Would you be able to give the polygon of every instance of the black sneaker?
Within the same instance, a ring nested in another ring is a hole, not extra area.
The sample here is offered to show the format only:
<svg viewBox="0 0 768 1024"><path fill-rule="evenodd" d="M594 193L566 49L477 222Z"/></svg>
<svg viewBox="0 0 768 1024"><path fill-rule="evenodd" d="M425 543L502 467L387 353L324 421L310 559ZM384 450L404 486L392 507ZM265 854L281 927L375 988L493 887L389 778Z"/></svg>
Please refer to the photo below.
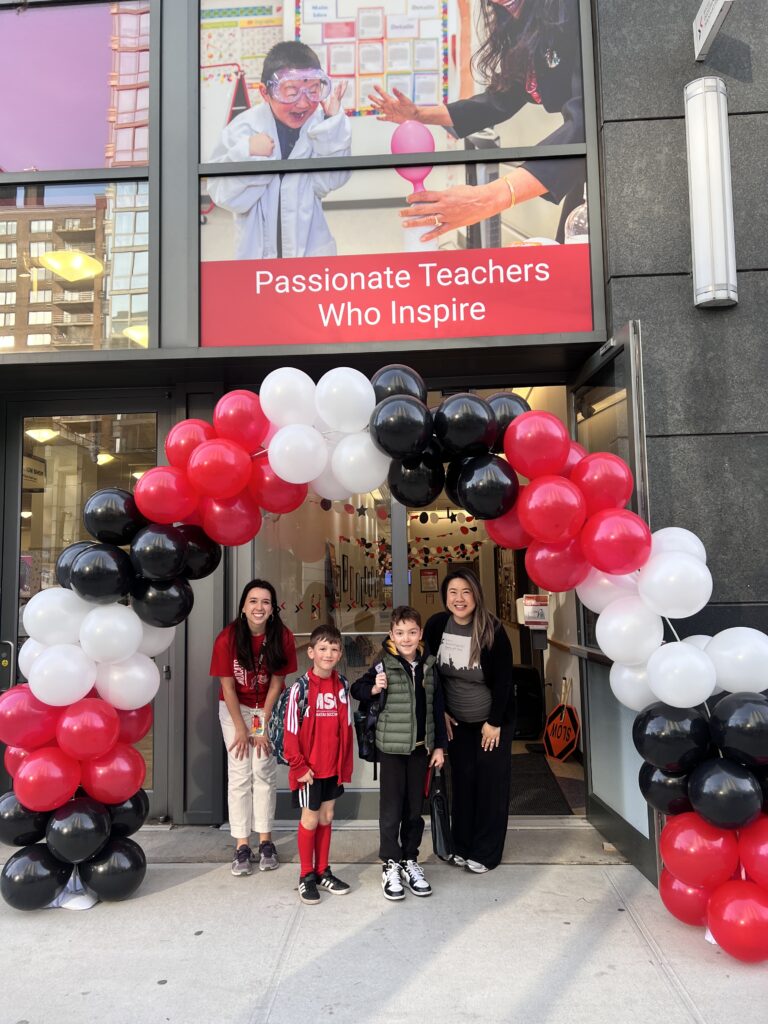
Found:
<svg viewBox="0 0 768 1024"><path fill-rule="evenodd" d="M432 889L425 877L423 870L416 860L409 859L401 863L402 879L410 891L416 896L425 897L432 895Z"/></svg>
<svg viewBox="0 0 768 1024"><path fill-rule="evenodd" d="M333 875L329 865L320 876L319 881L320 887L333 894L344 895L350 891L350 885Z"/></svg>
<svg viewBox="0 0 768 1024"><path fill-rule="evenodd" d="M309 905L317 905L320 901L320 895L317 887L315 874L312 872L300 877L298 888L299 897L302 902Z"/></svg>
<svg viewBox="0 0 768 1024"><path fill-rule="evenodd" d="M395 861L390 858L382 867L382 888L386 899L393 901L398 901L405 898L405 891L402 882L400 865Z"/></svg>
<svg viewBox="0 0 768 1024"><path fill-rule="evenodd" d="M244 845L237 848L231 866L231 873L235 876L244 876L251 875L252 871L251 863L252 851L248 845Z"/></svg>

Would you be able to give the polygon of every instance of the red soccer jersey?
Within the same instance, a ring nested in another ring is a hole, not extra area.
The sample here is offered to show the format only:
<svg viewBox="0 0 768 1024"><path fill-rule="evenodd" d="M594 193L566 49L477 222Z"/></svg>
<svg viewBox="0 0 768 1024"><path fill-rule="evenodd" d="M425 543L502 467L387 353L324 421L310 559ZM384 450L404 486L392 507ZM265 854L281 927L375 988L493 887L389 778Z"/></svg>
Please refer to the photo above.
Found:
<svg viewBox="0 0 768 1024"><path fill-rule="evenodd" d="M308 674L312 685L311 693L317 686L315 709L315 724L309 762L316 778L328 778L337 774L339 755L339 729L338 696L342 684L336 672L327 678L319 678L311 669Z"/></svg>
<svg viewBox="0 0 768 1024"><path fill-rule="evenodd" d="M217 636L213 649L210 667L210 674L215 677L233 677L235 681L235 688L239 703L252 708L263 707L270 681L271 675L261 654L264 641L264 634L251 636L251 645L255 670L249 670L240 665L236 655L234 627L230 624ZM278 670L276 674L287 675L296 671L297 666L294 636L285 626L282 634L286 661L283 667ZM223 688L219 688L219 699L224 700Z"/></svg>

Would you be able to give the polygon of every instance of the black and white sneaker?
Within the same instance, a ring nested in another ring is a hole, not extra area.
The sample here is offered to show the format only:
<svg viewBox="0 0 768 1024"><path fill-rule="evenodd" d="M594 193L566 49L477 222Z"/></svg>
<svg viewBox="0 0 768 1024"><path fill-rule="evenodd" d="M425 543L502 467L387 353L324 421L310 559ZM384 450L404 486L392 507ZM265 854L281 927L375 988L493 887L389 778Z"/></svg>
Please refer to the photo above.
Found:
<svg viewBox="0 0 768 1024"><path fill-rule="evenodd" d="M315 874L312 872L300 877L298 888L299 897L302 902L309 905L315 905L320 903L320 895L317 887Z"/></svg>
<svg viewBox="0 0 768 1024"><path fill-rule="evenodd" d="M401 863L402 878L409 890L415 895L421 897L432 896L432 889L425 877L423 870L416 860L407 860Z"/></svg>
<svg viewBox="0 0 768 1024"><path fill-rule="evenodd" d="M350 890L350 885L333 875L329 865L319 877L319 887L335 895L342 895L347 894Z"/></svg>
<svg viewBox="0 0 768 1024"><path fill-rule="evenodd" d="M231 866L231 873L235 876L246 876L252 874L251 860L252 856L251 848L247 845L237 847Z"/></svg>
<svg viewBox="0 0 768 1024"><path fill-rule="evenodd" d="M395 861L391 859L382 866L382 887L385 898L391 901L398 901L405 898L405 892L402 882L400 865Z"/></svg>

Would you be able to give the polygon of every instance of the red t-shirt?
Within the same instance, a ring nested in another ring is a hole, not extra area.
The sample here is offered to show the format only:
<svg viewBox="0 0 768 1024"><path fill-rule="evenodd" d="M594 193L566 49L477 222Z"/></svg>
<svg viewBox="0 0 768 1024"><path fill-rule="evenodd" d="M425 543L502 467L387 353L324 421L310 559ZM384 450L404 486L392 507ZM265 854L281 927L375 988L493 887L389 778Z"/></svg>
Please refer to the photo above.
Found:
<svg viewBox="0 0 768 1024"><path fill-rule="evenodd" d="M234 677L236 694L240 703L249 707L263 707L270 681L271 673L261 655L265 634L251 635L251 647L253 654L254 671L249 670L240 665L236 655L234 625L229 624L216 638L213 649L210 667L210 674L215 677ZM284 626L283 631L283 643L285 654L285 664L280 668L275 670L276 674L287 675L297 670L297 664L294 635ZM219 688L219 699L224 700L223 688Z"/></svg>
<svg viewBox="0 0 768 1024"><path fill-rule="evenodd" d="M314 729L312 746L308 760L316 778L327 778L337 775L339 755L339 729L338 696L342 684L336 672L327 678L319 678L311 669L308 674L313 687L317 686Z"/></svg>

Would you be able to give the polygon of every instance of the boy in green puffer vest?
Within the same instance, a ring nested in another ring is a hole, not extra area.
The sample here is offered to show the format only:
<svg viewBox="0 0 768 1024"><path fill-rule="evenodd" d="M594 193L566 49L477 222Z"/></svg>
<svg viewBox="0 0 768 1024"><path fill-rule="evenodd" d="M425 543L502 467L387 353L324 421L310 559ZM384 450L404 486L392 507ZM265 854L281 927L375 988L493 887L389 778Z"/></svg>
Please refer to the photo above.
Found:
<svg viewBox="0 0 768 1024"><path fill-rule="evenodd" d="M352 686L350 694L359 701L370 701L386 689L385 705L378 718L376 739L380 768L380 854L382 861L382 888L386 899L396 901L405 898L405 886L416 896L431 896L432 890L417 859L424 828L422 809L425 778L428 766L442 767L447 740L442 692L432 658L424 655L421 619L418 611L408 606L399 606L393 610L389 636L374 664Z"/></svg>

